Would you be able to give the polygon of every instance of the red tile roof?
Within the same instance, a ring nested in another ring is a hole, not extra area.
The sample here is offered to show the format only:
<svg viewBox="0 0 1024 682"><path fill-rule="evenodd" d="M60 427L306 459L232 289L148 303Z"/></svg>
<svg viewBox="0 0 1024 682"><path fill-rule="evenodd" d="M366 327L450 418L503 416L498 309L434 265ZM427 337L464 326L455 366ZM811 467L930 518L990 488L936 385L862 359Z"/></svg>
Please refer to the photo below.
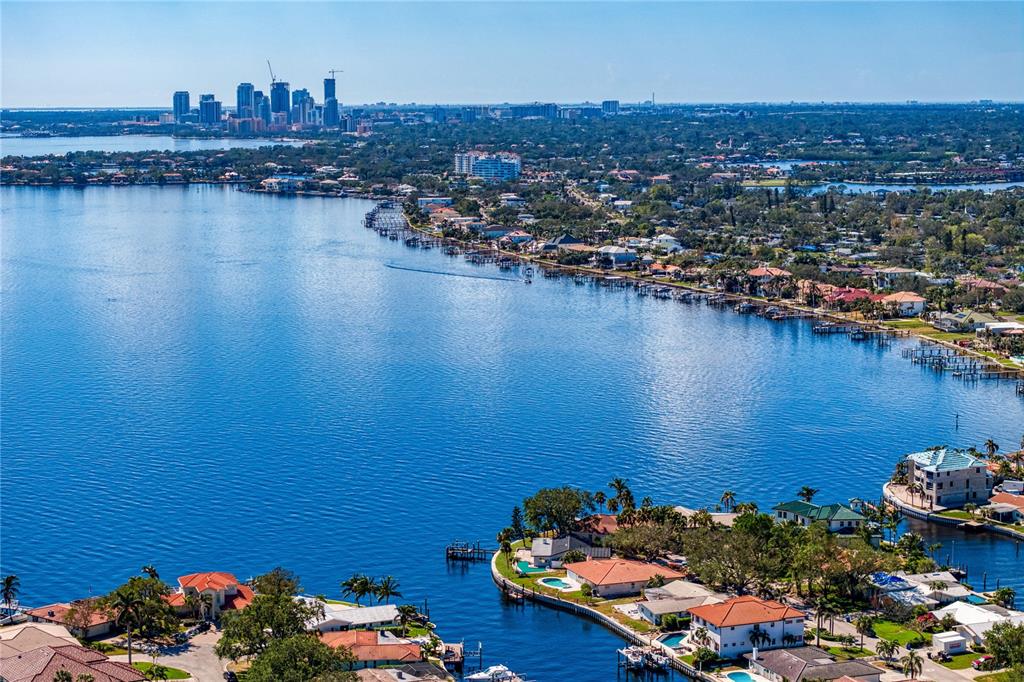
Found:
<svg viewBox="0 0 1024 682"><path fill-rule="evenodd" d="M226 572L203 572L182 576L178 578L179 585L183 588L190 587L200 591L210 590L219 591L224 589L232 585L239 585L239 581L233 574Z"/></svg>
<svg viewBox="0 0 1024 682"><path fill-rule="evenodd" d="M617 516L613 514L594 514L582 520L581 529L585 532L602 535L613 534L618 531L618 525Z"/></svg>
<svg viewBox="0 0 1024 682"><path fill-rule="evenodd" d="M52 682L58 671L67 670L75 680L80 675L90 675L95 682L139 682L146 679L140 672L124 663L111 661L104 655L84 647L70 645L57 647L45 646L12 656L5 657L2 662L2 677L9 682Z"/></svg>
<svg viewBox="0 0 1024 682"><path fill-rule="evenodd" d="M654 564L631 560L619 559L598 559L588 561L569 563L563 566L567 571L571 571L585 580L598 586L640 582L644 582L658 575L670 580L682 578L683 574L666 567Z"/></svg>
<svg viewBox="0 0 1024 682"><path fill-rule="evenodd" d="M759 267L748 271L747 274L753 277L789 277L792 273L783 269L771 267Z"/></svg>
<svg viewBox="0 0 1024 682"><path fill-rule="evenodd" d="M343 631L323 633L320 639L327 645L333 648L346 647L351 651L358 661L395 661L410 662L422 660L422 654L419 645L412 643L380 643L378 631L350 630Z"/></svg>
<svg viewBox="0 0 1024 682"><path fill-rule="evenodd" d="M1001 503L1013 505L1024 511L1024 495L1019 495L1003 492L999 492L991 496L989 500L990 503Z"/></svg>
<svg viewBox="0 0 1024 682"><path fill-rule="evenodd" d="M225 602L222 608L226 610L240 610L245 608L252 603L254 596L252 589L245 584L238 585L236 593L225 597Z"/></svg>
<svg viewBox="0 0 1024 682"><path fill-rule="evenodd" d="M43 621L67 625L67 614L73 608L73 604L65 603L57 603L40 607L26 611L26 615ZM98 609L94 609L90 615L89 627L111 622L113 618L108 612Z"/></svg>
<svg viewBox="0 0 1024 682"><path fill-rule="evenodd" d="M753 596L744 596L731 599L721 603L698 606L690 609L690 614L718 627L736 626L775 622L781 620L795 618L802 619L806 616L802 612L775 601L763 600Z"/></svg>

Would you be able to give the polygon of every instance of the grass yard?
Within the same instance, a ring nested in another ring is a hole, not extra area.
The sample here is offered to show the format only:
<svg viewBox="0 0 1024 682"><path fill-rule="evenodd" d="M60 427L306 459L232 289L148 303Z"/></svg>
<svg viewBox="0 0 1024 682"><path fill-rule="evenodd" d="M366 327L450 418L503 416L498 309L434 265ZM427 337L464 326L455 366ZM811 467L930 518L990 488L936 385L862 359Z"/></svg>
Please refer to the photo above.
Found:
<svg viewBox="0 0 1024 682"><path fill-rule="evenodd" d="M836 646L832 646L825 649L839 660L846 660L865 657L875 654L871 650L857 646L852 648L848 648Z"/></svg>
<svg viewBox="0 0 1024 682"><path fill-rule="evenodd" d="M977 676L979 677L974 678L976 682L1015 682L1017 678L1011 677L1013 671L1003 671Z"/></svg>
<svg viewBox="0 0 1024 682"><path fill-rule="evenodd" d="M931 643L931 635L928 633L918 633L907 628L900 624L891 621L881 620L874 623L873 628L875 633L878 638L895 641L904 646L909 643L917 641L923 643Z"/></svg>
<svg viewBox="0 0 1024 682"><path fill-rule="evenodd" d="M972 520L977 517L972 517L968 512L960 510L945 510L937 514L940 516L957 519L968 520Z"/></svg>
<svg viewBox="0 0 1024 682"><path fill-rule="evenodd" d="M191 675L187 672L183 670L167 666L163 666L167 672L167 679L172 680L191 679ZM154 664L150 662L134 662L133 667L145 675L154 667Z"/></svg>

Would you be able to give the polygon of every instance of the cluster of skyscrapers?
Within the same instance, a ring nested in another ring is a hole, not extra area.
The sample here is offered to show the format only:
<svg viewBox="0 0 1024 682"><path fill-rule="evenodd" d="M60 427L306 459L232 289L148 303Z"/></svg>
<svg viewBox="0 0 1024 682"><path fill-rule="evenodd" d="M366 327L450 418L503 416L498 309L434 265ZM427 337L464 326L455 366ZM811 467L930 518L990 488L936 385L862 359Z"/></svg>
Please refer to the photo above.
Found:
<svg viewBox="0 0 1024 682"><path fill-rule="evenodd" d="M213 94L201 94L198 109L192 109L189 91L176 91L173 96L172 118L174 123L226 128L233 132L244 133L255 133L274 130L281 131L297 127L355 127L350 118L342 118L337 95L335 77L324 78L324 98L322 104L318 104L307 88L291 90L288 82L273 79L268 94L256 89L252 83L240 83L236 90L236 103L233 110L225 110L221 101L217 100Z"/></svg>

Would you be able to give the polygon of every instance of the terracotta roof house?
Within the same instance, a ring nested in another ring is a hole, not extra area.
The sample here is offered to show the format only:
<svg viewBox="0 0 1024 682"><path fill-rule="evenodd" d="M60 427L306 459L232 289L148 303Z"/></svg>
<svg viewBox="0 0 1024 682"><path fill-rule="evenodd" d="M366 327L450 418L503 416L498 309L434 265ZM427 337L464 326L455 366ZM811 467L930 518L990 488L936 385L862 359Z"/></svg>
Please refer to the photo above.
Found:
<svg viewBox="0 0 1024 682"><path fill-rule="evenodd" d="M6 682L51 682L60 670L66 670L74 680L81 675L91 676L92 682L140 682L146 679L140 672L124 663L110 661L107 656L95 651L81 646L68 644L63 646L42 646L26 652L15 653L0 659L0 677Z"/></svg>
<svg viewBox="0 0 1024 682"><path fill-rule="evenodd" d="M596 596L607 597L637 595L647 585L648 581L656 576L660 576L667 581L675 580L684 577L682 573L660 565L625 559L608 558L564 564L568 577L576 580L581 584L589 584Z"/></svg>
<svg viewBox="0 0 1024 682"><path fill-rule="evenodd" d="M189 595L209 594L212 598L210 612L205 615L211 618L218 618L222 611L243 609L251 603L254 597L253 589L242 583L232 574L227 572L202 572L178 577L179 590L164 598L178 613L186 613L191 609L186 600Z"/></svg>
<svg viewBox="0 0 1024 682"><path fill-rule="evenodd" d="M900 317L911 317L919 315L924 312L927 302L925 298L913 292L901 291L886 296L881 299L882 304L892 308Z"/></svg>
<svg viewBox="0 0 1024 682"><path fill-rule="evenodd" d="M748 276L756 279L761 282L767 282L779 278L788 278L792 276L792 273L784 269L772 267L760 267L749 270L747 273Z"/></svg>
<svg viewBox="0 0 1024 682"><path fill-rule="evenodd" d="M84 604L89 600L80 600L72 603L57 603L32 609L25 612L31 622L36 623L50 623L65 626L73 635L86 639L101 637L111 632L114 624L112 615L105 611L93 608L90 614L89 623L86 627L71 627L68 622L68 614L76 605Z"/></svg>
<svg viewBox="0 0 1024 682"><path fill-rule="evenodd" d="M706 627L711 641L711 648L723 658L736 658L753 650L755 646L762 651L803 642L803 627L805 616L802 612L775 601L763 600L753 596L741 596L720 603L698 606L690 609L693 627Z"/></svg>
<svg viewBox="0 0 1024 682"><path fill-rule="evenodd" d="M422 661L422 653L418 644L373 630L349 630L323 633L320 638L327 645L333 648L345 647L349 649L356 658L356 662L350 665L350 669L372 668L382 666L391 666Z"/></svg>
<svg viewBox="0 0 1024 682"><path fill-rule="evenodd" d="M795 648L758 652L756 658L751 654L745 654L751 671L774 682L802 682L806 680L838 680L844 678L866 682L878 682L882 673L881 669L856 659L840 661L822 649L809 646L802 646Z"/></svg>

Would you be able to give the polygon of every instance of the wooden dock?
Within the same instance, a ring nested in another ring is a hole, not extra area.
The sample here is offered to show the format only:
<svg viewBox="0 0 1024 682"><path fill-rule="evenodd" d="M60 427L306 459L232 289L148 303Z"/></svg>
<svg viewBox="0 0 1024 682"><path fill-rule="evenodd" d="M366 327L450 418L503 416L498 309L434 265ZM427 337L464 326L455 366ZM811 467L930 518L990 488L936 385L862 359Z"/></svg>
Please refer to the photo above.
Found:
<svg viewBox="0 0 1024 682"><path fill-rule="evenodd" d="M447 561L466 561L470 562L489 561L497 550L495 549L482 547L480 541L471 544L463 541L456 540L446 545L445 555Z"/></svg>

